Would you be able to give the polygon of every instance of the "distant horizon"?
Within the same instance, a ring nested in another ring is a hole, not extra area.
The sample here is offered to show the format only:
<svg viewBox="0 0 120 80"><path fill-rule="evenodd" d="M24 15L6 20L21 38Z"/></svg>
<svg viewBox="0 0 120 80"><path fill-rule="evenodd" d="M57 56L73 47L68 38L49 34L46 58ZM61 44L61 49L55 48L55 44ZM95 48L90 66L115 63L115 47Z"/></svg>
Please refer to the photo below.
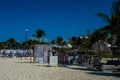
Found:
<svg viewBox="0 0 120 80"><path fill-rule="evenodd" d="M107 24L103 20L96 16L96 14L100 12L110 15L111 11L112 3L116 0L89 0L91 1L83 0L43 0L19 0L0 0L0 25L1 29L0 36L0 42L3 41L5 41L11 38L15 38L17 40L15 41L24 42L25 40L25 29L28 29L28 38L29 40L32 36L32 34L35 34L36 30L39 29L43 30L46 34L47 35L42 38L48 38L49 40L53 40L58 36L60 36L66 39L73 37L84 36L86 35L86 31L88 28L91 32L92 33L97 29Z"/></svg>

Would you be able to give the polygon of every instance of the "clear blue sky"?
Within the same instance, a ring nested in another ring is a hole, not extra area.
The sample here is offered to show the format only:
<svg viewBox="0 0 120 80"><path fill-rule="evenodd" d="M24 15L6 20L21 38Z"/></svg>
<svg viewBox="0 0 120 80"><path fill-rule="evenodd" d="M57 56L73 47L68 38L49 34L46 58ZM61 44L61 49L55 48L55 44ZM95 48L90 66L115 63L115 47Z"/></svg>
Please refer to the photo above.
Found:
<svg viewBox="0 0 120 80"><path fill-rule="evenodd" d="M76 36L85 35L86 33L86 29L88 29L92 32L101 27L107 24L103 21L103 20L96 16L96 15L98 12L102 12L107 14L110 15L111 11L112 2L116 0L0 0L0 41L4 41L10 38L14 38L20 42L25 41L25 28L29 28L28 37L29 38L35 33L37 29L41 29L45 31L46 35L44 38L49 38L50 40L54 39L58 36L61 36L66 39L67 38L71 38L69 37Z"/></svg>

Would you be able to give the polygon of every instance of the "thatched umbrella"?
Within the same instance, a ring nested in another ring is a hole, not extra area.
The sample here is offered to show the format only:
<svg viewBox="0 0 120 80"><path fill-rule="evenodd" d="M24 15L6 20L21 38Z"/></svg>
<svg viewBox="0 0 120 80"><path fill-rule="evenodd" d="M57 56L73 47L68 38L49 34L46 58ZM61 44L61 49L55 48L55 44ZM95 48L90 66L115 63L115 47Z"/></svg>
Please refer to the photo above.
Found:
<svg viewBox="0 0 120 80"><path fill-rule="evenodd" d="M76 49L67 49L66 48L65 53L75 53L79 51Z"/></svg>
<svg viewBox="0 0 120 80"><path fill-rule="evenodd" d="M91 50L94 50L95 53L99 55L112 55L112 52L110 48L105 44L103 40L99 40L99 41L93 44Z"/></svg>
<svg viewBox="0 0 120 80"><path fill-rule="evenodd" d="M69 48L65 50L65 53L75 53L84 52L83 48L79 46L78 47L74 49L75 48Z"/></svg>
<svg viewBox="0 0 120 80"><path fill-rule="evenodd" d="M105 44L103 40L100 40L98 41L92 45L92 49L90 50L94 50L94 53L98 55L101 61L102 55L112 55L112 52L109 47ZM98 69L101 69L101 65L99 61L98 64ZM96 65L96 64L95 63L95 65Z"/></svg>

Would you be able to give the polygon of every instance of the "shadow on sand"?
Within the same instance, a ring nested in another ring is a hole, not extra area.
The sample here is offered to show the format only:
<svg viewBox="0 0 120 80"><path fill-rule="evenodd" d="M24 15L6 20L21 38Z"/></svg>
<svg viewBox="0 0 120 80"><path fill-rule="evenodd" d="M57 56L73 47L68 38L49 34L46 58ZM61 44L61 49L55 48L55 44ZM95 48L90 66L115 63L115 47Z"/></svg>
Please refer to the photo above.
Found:
<svg viewBox="0 0 120 80"><path fill-rule="evenodd" d="M120 74L116 74L111 72L105 72L99 71L101 72L97 71L93 71L95 72L86 72L89 74L101 76L109 76L107 77L111 76L118 77L120 78Z"/></svg>
<svg viewBox="0 0 120 80"><path fill-rule="evenodd" d="M119 77L120 79L120 74L118 74L110 72L106 72L100 71L90 70L82 66L78 65L63 65L61 66L69 69L79 70L82 71L80 70L86 71L87 74L89 74L101 76L107 76L110 77L108 76ZM78 66L76 67L71 67L73 66Z"/></svg>
<svg viewBox="0 0 120 80"><path fill-rule="evenodd" d="M89 70L85 67L78 65L62 65L59 67L64 67L69 69L80 70L89 71L91 70Z"/></svg>
<svg viewBox="0 0 120 80"><path fill-rule="evenodd" d="M25 61L23 62L14 62L16 63L23 64L27 63L25 64L34 63L32 62Z"/></svg>

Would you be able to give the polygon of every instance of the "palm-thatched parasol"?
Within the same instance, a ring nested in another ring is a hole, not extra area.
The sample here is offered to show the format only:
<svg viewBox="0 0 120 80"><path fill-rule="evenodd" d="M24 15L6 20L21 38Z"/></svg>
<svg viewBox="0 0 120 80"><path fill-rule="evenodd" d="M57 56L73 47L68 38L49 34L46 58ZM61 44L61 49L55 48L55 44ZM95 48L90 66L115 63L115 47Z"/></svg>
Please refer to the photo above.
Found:
<svg viewBox="0 0 120 80"><path fill-rule="evenodd" d="M73 53L80 52L84 52L83 48L79 46L78 47L74 49L75 48L70 48L65 50L65 53Z"/></svg>
<svg viewBox="0 0 120 80"><path fill-rule="evenodd" d="M112 55L112 52L110 48L108 47L107 46L104 42L103 40L99 40L99 41L93 44L91 50L93 50L96 54L103 55Z"/></svg>

